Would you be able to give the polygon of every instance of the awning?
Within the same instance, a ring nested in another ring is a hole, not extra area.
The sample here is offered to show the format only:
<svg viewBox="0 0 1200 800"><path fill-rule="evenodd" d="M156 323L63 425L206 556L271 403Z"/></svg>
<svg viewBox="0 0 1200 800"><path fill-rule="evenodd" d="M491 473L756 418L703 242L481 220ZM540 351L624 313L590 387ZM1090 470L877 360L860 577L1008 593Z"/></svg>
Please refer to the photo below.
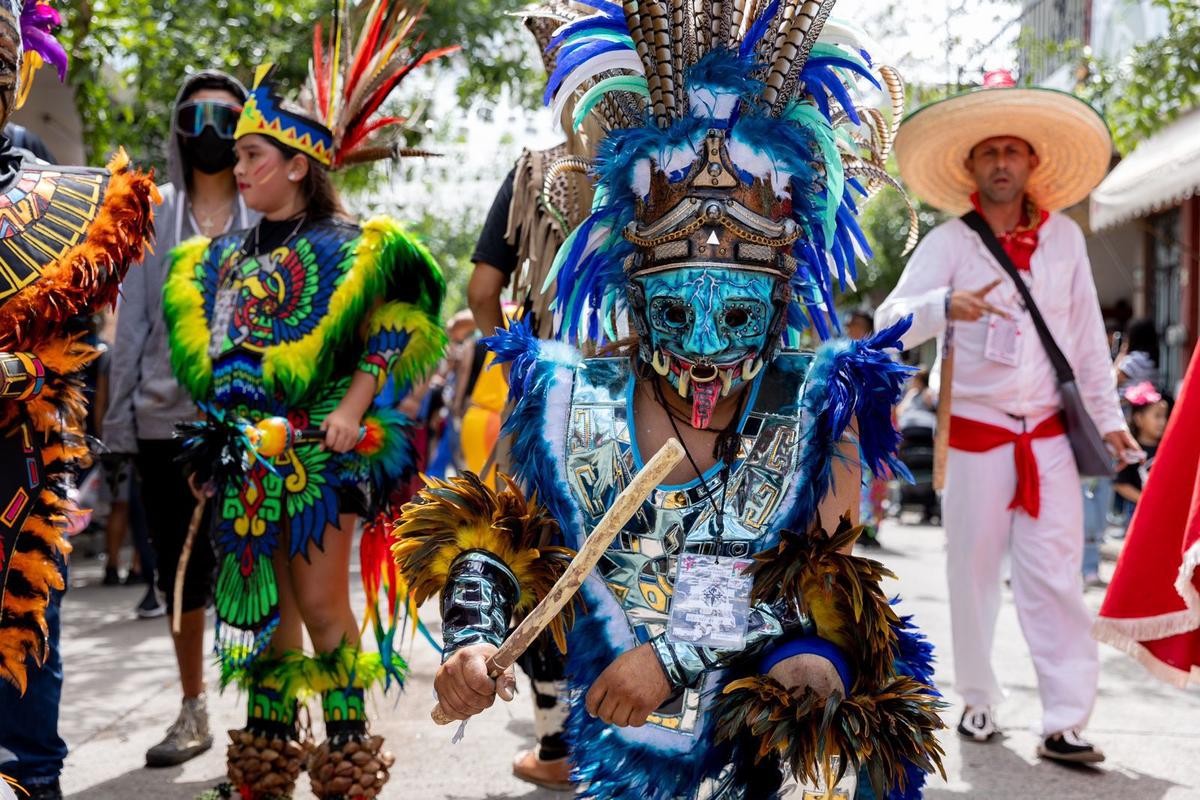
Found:
<svg viewBox="0 0 1200 800"><path fill-rule="evenodd" d="M1131 219L1144 216L1179 205L1184 200L1200 192L1200 108L1189 112L1141 143L1115 167L1091 194L1090 207L1090 226L1094 231L1109 228Z"/></svg>

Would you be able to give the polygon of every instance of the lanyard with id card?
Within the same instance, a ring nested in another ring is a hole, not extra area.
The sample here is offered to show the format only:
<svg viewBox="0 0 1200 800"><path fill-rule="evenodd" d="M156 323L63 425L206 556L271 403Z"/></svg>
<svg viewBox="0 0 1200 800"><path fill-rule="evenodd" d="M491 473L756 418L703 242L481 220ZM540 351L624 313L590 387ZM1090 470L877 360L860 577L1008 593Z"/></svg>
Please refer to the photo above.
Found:
<svg viewBox="0 0 1200 800"><path fill-rule="evenodd" d="M1021 343L1021 332L1015 315L1010 313L1008 318L993 313L988 315L987 324L987 332L985 344L985 358L990 361L1012 367L1018 366Z"/></svg>
<svg viewBox="0 0 1200 800"><path fill-rule="evenodd" d="M690 645L736 651L744 648L753 579L747 572L754 561L750 559L684 553L678 557L668 635L673 641Z"/></svg>

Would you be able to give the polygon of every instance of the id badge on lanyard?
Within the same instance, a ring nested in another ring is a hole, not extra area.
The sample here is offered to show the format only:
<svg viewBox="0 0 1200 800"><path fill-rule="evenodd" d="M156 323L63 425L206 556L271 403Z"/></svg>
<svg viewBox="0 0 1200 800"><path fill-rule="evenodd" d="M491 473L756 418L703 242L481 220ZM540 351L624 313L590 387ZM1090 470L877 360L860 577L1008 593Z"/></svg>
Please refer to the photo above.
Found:
<svg viewBox="0 0 1200 800"><path fill-rule="evenodd" d="M754 562L750 559L725 556L719 559L715 556L684 553L678 557L668 634L673 641L696 646L738 651L744 648L753 579L746 571Z"/></svg>
<svg viewBox="0 0 1200 800"><path fill-rule="evenodd" d="M1009 319L996 314L989 314L987 322L988 327L985 345L985 358L990 361L1012 367L1018 366L1021 343L1021 332L1018 324L1011 312Z"/></svg>

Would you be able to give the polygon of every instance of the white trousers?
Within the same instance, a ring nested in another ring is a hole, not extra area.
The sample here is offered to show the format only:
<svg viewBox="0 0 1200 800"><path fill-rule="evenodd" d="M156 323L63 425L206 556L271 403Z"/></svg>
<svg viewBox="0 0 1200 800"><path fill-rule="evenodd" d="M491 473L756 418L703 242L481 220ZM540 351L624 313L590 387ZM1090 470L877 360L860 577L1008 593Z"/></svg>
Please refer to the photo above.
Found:
<svg viewBox="0 0 1200 800"><path fill-rule="evenodd" d="M1096 697L1099 665L1097 644L1090 635L1092 615L1083 602L1081 582L1082 536L1082 486L1066 435L1032 442L1040 475L1040 515L1035 520L1022 510L1008 510L1017 483L1012 445L1005 445L980 454L950 449L943 500L943 517L947 534L947 564L956 688L968 706L996 706L1004 696L990 659L1001 598L1002 563L1005 553L1010 554L1012 591L1019 621L1034 663L1043 710L1043 735L1085 726ZM1021 423L1005 418L1005 422L990 421L1019 431Z"/></svg>

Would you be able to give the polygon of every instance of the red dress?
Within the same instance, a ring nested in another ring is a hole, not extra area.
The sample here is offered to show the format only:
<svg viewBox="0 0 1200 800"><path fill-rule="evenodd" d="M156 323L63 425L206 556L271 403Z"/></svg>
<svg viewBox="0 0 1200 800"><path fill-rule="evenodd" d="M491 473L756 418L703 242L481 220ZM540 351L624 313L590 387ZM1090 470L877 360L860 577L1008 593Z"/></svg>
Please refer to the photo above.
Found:
<svg viewBox="0 0 1200 800"><path fill-rule="evenodd" d="M1128 537L1093 631L1096 638L1123 650L1139 660L1154 676L1180 687L1200 684L1200 446L1200 347L1196 348L1178 399L1130 525Z"/></svg>

